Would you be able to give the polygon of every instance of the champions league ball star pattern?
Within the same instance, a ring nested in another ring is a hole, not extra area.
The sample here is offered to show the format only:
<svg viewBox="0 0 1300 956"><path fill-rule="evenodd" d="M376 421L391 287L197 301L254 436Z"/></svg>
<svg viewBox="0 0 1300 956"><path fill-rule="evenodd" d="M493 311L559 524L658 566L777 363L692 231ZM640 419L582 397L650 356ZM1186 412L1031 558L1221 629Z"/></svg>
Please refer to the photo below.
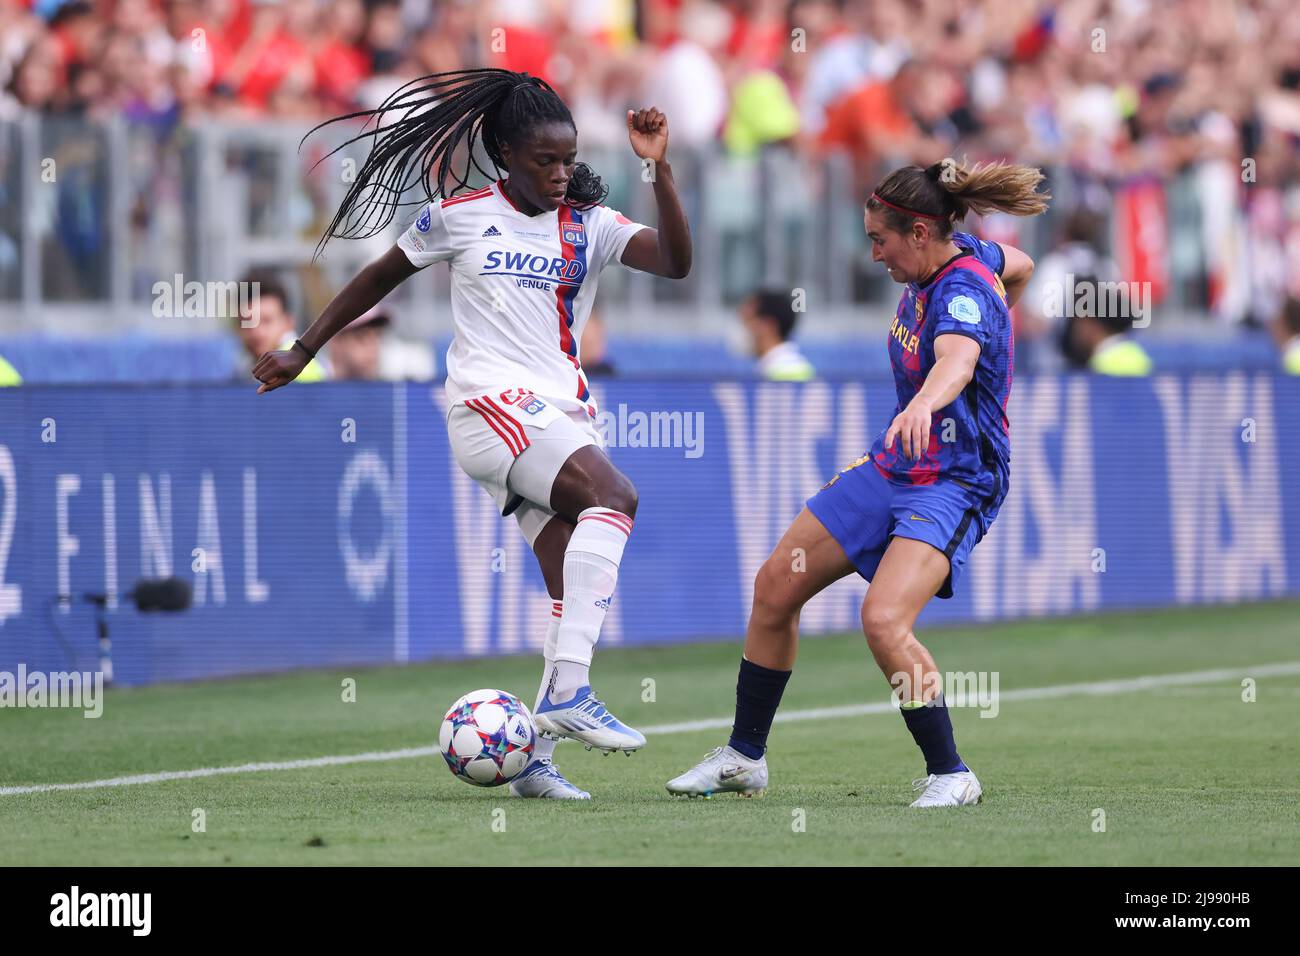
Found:
<svg viewBox="0 0 1300 956"><path fill-rule="evenodd" d="M527 766L534 750L536 734L531 713L517 697L499 690L481 689L462 696L446 713L439 732L440 750L451 772L460 779L477 786L497 786L509 782Z"/></svg>

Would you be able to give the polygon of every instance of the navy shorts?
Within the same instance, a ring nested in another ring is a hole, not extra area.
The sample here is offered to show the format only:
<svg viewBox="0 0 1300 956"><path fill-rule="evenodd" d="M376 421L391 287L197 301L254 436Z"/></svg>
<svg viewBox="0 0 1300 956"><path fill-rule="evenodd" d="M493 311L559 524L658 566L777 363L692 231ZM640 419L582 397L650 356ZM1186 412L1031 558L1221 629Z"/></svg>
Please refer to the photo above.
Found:
<svg viewBox="0 0 1300 956"><path fill-rule="evenodd" d="M861 576L870 582L892 537L903 537L926 542L949 558L950 572L936 596L949 599L971 551L987 530L990 521L982 511L983 500L974 489L954 480L941 478L931 485L903 484L887 479L868 457L842 471L805 504L840 545Z"/></svg>

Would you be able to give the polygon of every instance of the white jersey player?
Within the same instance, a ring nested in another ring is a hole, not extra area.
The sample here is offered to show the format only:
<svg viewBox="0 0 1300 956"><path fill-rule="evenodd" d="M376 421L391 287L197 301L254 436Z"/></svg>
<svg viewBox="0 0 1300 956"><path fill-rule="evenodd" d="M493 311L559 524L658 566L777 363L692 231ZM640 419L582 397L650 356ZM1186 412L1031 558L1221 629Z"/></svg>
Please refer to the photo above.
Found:
<svg viewBox="0 0 1300 956"><path fill-rule="evenodd" d="M636 491L605 454L592 420L596 413L577 348L602 269L614 263L676 279L688 274L693 248L667 156L667 119L654 107L626 114L630 143L653 185L659 228L643 226L600 204L605 192L593 170L576 160L577 132L564 102L542 80L498 69L436 74L403 89L377 111L372 151L325 237L354 235L350 223L412 171L437 169L437 182L446 182L451 157L464 139L471 150L479 139L494 164L509 175L479 189L431 198L392 250L354 277L289 352L267 353L253 369L265 392L292 380L326 340L416 271L438 261L449 263L455 335L447 356L448 428L451 448L459 465L495 499L503 514L514 516L539 561L552 603L544 652L546 663L533 716L543 735L530 766L510 785L518 796L581 799L590 796L567 781L552 764L555 739L568 736L605 752L635 751L646 738L617 719L593 693L588 670L636 513ZM393 200L385 200L380 209L391 222Z"/></svg>
<svg viewBox="0 0 1300 956"><path fill-rule="evenodd" d="M622 254L630 239L645 227L602 205L581 211L565 206L533 216L518 210L499 180L479 190L428 204L397 243L416 268L447 260L451 270L451 304L455 334L447 355L448 431L456 461L495 498L502 514L514 514L530 546L554 513L549 507L550 489L565 461L580 447L602 444L592 422L597 410L578 357L578 343L596 293L599 272Z"/></svg>

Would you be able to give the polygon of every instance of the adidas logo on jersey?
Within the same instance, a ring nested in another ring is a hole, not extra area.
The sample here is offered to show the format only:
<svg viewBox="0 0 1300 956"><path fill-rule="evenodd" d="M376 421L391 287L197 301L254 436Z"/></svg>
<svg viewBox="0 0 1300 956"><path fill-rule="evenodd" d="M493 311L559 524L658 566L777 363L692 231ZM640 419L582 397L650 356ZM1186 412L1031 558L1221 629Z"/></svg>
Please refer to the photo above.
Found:
<svg viewBox="0 0 1300 956"><path fill-rule="evenodd" d="M501 232L494 225L490 226L483 232L482 237L497 237L501 236Z"/></svg>

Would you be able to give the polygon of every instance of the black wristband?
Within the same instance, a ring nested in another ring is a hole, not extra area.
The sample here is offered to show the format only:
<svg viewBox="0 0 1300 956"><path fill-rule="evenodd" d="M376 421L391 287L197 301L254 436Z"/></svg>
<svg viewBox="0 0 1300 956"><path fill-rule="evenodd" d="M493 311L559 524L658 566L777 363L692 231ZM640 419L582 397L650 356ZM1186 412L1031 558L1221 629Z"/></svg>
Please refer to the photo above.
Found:
<svg viewBox="0 0 1300 956"><path fill-rule="evenodd" d="M316 354L312 352L302 343L300 339L296 339L292 347L299 348L313 360L316 358Z"/></svg>

